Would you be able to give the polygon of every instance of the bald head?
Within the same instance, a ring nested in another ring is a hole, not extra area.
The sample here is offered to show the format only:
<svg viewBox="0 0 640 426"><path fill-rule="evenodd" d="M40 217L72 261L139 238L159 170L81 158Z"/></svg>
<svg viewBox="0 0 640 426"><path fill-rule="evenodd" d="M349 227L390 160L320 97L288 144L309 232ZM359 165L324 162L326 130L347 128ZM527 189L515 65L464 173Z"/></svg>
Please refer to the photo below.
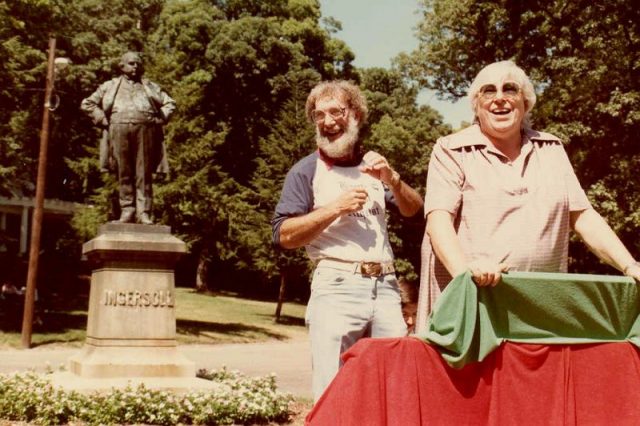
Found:
<svg viewBox="0 0 640 426"><path fill-rule="evenodd" d="M141 57L137 52L130 52L125 53L121 58L120 63L120 67L123 74L132 80L138 80L142 77L143 73L143 65Z"/></svg>

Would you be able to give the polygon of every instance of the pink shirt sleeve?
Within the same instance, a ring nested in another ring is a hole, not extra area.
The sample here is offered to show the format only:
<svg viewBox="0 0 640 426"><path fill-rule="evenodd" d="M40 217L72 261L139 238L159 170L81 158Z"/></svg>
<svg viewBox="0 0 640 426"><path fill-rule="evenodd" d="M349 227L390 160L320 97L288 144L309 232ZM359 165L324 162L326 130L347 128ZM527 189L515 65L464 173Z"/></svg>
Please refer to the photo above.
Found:
<svg viewBox="0 0 640 426"><path fill-rule="evenodd" d="M584 190L581 186L569 159L564 147L560 144L562 166L564 170L565 181L569 204L569 211L580 211L592 208L591 204Z"/></svg>
<svg viewBox="0 0 640 426"><path fill-rule="evenodd" d="M428 168L425 203L425 216L435 210L445 210L452 214L456 214L460 206L462 198L462 189L464 182L464 174L460 162L460 154L445 147L446 143L446 138L442 138L437 141L433 148Z"/></svg>

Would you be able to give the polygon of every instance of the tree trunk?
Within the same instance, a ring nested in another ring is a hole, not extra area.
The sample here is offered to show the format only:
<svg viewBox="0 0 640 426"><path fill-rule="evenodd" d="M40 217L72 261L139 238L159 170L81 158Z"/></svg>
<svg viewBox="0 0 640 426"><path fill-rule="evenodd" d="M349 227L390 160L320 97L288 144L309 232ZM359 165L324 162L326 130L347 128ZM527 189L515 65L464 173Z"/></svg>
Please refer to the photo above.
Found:
<svg viewBox="0 0 640 426"><path fill-rule="evenodd" d="M205 248L200 251L196 273L196 292L205 292L209 290L208 285L208 269L209 265L208 252Z"/></svg>
<svg viewBox="0 0 640 426"><path fill-rule="evenodd" d="M281 312L285 297L286 281L285 272L281 270L280 278L281 276L278 299L275 314L275 322L280 322Z"/></svg>

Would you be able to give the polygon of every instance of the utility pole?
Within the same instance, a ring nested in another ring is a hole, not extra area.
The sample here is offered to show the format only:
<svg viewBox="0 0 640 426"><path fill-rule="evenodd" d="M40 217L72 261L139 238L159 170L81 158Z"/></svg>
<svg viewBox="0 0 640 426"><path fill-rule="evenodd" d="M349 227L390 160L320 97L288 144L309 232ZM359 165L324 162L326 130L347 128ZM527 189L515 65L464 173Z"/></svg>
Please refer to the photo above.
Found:
<svg viewBox="0 0 640 426"><path fill-rule="evenodd" d="M43 215L46 175L46 166L49 135L51 98L54 84L54 69L56 38L49 38L48 60L45 95L42 124L40 136L40 147L37 176L36 191L32 221L31 237L28 269L23 316L22 331L22 348L30 348L32 331L36 285L38 266Z"/></svg>

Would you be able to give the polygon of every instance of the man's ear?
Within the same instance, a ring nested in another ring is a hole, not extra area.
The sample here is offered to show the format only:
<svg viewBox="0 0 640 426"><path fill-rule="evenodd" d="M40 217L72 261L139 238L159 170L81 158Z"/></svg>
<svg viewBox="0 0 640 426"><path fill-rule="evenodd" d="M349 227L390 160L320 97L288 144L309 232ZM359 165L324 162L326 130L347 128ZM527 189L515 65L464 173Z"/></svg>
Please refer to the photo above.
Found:
<svg viewBox="0 0 640 426"><path fill-rule="evenodd" d="M357 127L360 128L362 124L361 121L361 114L359 112L355 111L354 112L354 118L356 121Z"/></svg>

